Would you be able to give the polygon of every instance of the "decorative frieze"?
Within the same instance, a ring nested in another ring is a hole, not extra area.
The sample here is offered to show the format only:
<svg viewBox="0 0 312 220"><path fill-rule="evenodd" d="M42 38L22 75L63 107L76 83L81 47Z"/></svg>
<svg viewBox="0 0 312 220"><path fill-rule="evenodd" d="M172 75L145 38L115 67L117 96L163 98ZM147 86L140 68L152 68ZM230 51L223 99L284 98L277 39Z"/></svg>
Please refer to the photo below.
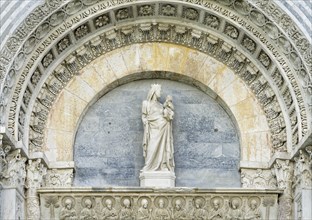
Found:
<svg viewBox="0 0 312 220"><path fill-rule="evenodd" d="M269 169L241 169L241 179L242 187L245 188L251 188L255 189L259 188L270 189L276 189L277 187L277 181L275 175L273 171Z"/></svg>
<svg viewBox="0 0 312 220"><path fill-rule="evenodd" d="M70 187L72 186L73 178L73 169L50 169L52 170L48 170L44 180L44 186L47 187Z"/></svg>
<svg viewBox="0 0 312 220"><path fill-rule="evenodd" d="M41 203L46 205L41 206L42 219L79 219L164 219L265 219L277 219L277 199L278 195L274 192L260 193L255 191L249 192L243 190L237 191L227 191L213 192L202 190L195 191L190 189L172 190L159 191L150 189L146 190L132 189L119 191L121 190L116 189L108 193L105 189L97 191L89 191L86 189L78 190L69 188L68 191L57 191L46 189L42 189L39 191Z"/></svg>

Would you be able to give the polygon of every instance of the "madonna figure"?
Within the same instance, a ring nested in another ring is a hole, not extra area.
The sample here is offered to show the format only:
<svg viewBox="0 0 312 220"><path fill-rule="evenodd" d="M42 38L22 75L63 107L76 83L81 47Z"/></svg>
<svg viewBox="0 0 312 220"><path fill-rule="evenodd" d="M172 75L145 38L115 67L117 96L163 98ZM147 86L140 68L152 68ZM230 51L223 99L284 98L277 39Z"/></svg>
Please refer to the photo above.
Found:
<svg viewBox="0 0 312 220"><path fill-rule="evenodd" d="M173 111L174 109L172 102L172 97L168 96L163 106L158 100L161 94L161 85L157 84L153 84L147 96L147 100L143 101L142 108L142 119L144 126L143 153L144 158L145 156L145 166L143 167L143 171L174 171L173 145L172 126L172 121L174 113Z"/></svg>

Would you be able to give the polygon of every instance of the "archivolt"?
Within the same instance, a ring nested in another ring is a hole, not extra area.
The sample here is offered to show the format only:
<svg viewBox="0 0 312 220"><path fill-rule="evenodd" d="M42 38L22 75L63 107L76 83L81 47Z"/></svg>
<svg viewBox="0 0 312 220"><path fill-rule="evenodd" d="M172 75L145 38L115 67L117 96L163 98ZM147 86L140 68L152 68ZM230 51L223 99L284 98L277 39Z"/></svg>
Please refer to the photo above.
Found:
<svg viewBox="0 0 312 220"><path fill-rule="evenodd" d="M272 132L275 150L282 151L289 150L307 133L311 121L306 100L307 93L300 84L299 78L303 76L309 86L311 75L307 72L308 58L304 45L300 44L292 45L292 41L266 16L254 6L241 1L219 1L221 5L212 1L156 1L107 1L99 2L95 0L78 0L62 4L53 5L50 1L45 5L51 14L40 21L36 16L28 20L29 26L34 30L22 32L9 40L6 49L8 57L2 60L2 69L12 63L11 67L5 70L5 76L2 85L2 113L1 123L5 123L16 139L22 139L26 145L29 138L31 151L41 151L43 136L42 130L45 126L46 118L55 98L73 75L99 55L123 46L140 42L169 42L185 45L213 56L230 67L245 80L262 104L267 116ZM19 46L17 37L25 39L24 44ZM39 11L45 9L40 6Z"/></svg>

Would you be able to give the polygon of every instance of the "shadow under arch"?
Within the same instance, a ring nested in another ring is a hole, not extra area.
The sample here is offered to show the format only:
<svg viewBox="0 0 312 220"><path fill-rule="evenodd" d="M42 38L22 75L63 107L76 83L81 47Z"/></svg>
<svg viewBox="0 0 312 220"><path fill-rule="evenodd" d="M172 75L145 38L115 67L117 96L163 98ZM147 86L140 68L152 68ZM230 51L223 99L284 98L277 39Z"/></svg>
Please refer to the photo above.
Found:
<svg viewBox="0 0 312 220"><path fill-rule="evenodd" d="M176 169L176 182L178 187L198 187L202 188L225 187L240 187L240 181L239 165L240 157L239 130L234 116L223 100L213 91L209 87L190 77L175 73L163 71L146 71L132 74L121 78L99 92L84 110L76 126L74 149L74 158L76 169L75 186L139 186L139 172L143 164L143 156L141 152L142 131L140 124L141 106L135 107L141 104L146 95L145 92L138 100L136 95L130 100L136 103L122 103L134 94L142 93L142 85L148 88L151 83L166 83L174 87L171 91L179 92L174 95L184 97L192 94L195 102L180 105L183 109L175 108L178 114L176 120L181 122L174 123L174 134ZM221 119L227 122L223 124L224 128L219 133L216 124ZM135 110L135 122L133 122L133 111L127 112L122 111L130 108ZM210 97L203 100L203 95L199 96L199 90ZM215 113L212 116L208 115L210 111ZM193 87L195 91L187 89ZM121 93L126 98L120 97ZM193 140L194 136L199 140ZM178 113L184 112L183 116ZM193 118L194 115L200 118ZM124 93L129 90L129 94ZM120 126L116 130L115 126ZM204 110L199 108L208 108ZM133 86L132 90L129 85ZM191 108L185 107L190 105Z"/></svg>

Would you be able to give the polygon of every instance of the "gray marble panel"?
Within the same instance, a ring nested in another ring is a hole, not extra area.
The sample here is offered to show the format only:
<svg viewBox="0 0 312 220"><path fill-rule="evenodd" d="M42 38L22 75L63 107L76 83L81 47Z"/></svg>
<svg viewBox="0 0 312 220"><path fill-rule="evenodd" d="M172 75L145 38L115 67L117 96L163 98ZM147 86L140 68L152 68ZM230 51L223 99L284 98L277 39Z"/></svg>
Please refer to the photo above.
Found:
<svg viewBox="0 0 312 220"><path fill-rule="evenodd" d="M89 108L79 126L76 136L74 158L76 166L76 172L74 184L78 186L91 186L95 187L112 186L139 186L139 175L144 163L142 148L143 130L141 119L141 106L152 83L160 83L162 87L162 93L161 103L165 100L167 94L172 95L175 108L175 117L173 123L173 128L176 169L176 186L191 187L240 187L240 178L238 167L240 156L238 133L232 121L223 108L212 98L196 88L177 82L166 80L141 80L118 87L105 95Z"/></svg>

